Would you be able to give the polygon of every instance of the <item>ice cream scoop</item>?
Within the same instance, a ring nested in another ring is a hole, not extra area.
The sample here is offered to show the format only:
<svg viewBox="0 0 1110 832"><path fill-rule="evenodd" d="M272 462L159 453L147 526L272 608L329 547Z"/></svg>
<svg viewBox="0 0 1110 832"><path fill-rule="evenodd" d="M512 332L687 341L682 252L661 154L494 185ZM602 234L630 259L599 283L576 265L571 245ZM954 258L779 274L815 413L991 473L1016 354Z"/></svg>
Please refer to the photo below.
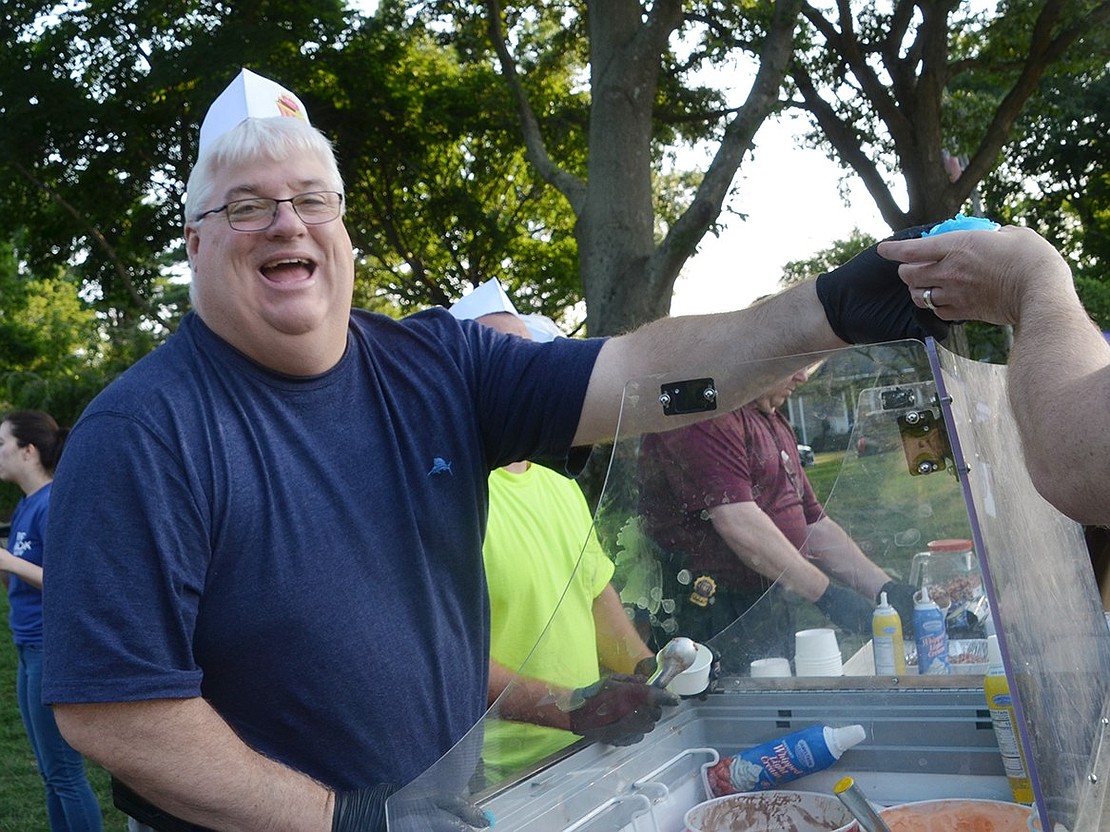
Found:
<svg viewBox="0 0 1110 832"><path fill-rule="evenodd" d="M692 665L697 655L697 647L694 641L685 637L677 637L668 642L657 654L657 669L648 680L648 684L660 688L665 688L674 678Z"/></svg>

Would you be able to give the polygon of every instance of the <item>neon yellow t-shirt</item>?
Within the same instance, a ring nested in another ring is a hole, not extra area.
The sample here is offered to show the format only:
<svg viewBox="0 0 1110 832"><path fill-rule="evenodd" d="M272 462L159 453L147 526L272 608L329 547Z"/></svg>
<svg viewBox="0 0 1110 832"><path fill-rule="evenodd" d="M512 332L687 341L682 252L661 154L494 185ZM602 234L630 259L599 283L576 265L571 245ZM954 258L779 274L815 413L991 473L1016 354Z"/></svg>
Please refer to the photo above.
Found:
<svg viewBox="0 0 1110 832"><path fill-rule="evenodd" d="M489 476L489 517L483 551L491 610L491 659L511 670L564 687L580 688L599 679L596 634L592 611L593 602L610 582L615 567L596 540L588 507L577 483L534 463L521 475L498 469ZM508 776L579 739L570 732L522 722L503 720L488 720L482 757L491 782Z"/></svg>

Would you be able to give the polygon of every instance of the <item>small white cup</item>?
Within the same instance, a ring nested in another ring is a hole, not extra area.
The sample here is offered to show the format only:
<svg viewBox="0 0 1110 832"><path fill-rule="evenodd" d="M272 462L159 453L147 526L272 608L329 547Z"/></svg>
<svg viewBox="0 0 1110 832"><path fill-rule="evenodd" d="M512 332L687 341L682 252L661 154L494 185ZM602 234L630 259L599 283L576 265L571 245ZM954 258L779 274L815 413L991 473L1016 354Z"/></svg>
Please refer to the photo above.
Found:
<svg viewBox="0 0 1110 832"><path fill-rule="evenodd" d="M688 668L676 676L667 686L667 690L678 695L688 696L702 693L708 686L713 655L711 649L699 643L695 643L696 651L694 660Z"/></svg>
<svg viewBox="0 0 1110 832"><path fill-rule="evenodd" d="M751 678L789 677L792 675L789 659L782 657L770 657L751 661Z"/></svg>
<svg viewBox="0 0 1110 832"><path fill-rule="evenodd" d="M843 676L843 666L841 660L837 657L828 660L812 661L796 658L795 663L796 675L800 677L827 676Z"/></svg>
<svg viewBox="0 0 1110 832"><path fill-rule="evenodd" d="M795 658L807 661L824 661L833 659L842 660L841 653L835 632L831 629L825 628L816 628L796 632Z"/></svg>

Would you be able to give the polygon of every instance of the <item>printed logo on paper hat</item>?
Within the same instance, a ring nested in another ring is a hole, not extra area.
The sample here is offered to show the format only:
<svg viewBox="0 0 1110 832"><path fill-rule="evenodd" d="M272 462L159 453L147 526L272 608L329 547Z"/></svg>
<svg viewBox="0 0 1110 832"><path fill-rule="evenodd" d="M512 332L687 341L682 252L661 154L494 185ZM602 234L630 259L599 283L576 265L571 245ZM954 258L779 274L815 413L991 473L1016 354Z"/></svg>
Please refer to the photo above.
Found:
<svg viewBox="0 0 1110 832"><path fill-rule="evenodd" d="M295 94L273 81L244 68L214 101L208 110L200 129L198 156L203 154L206 148L220 136L248 118L293 117L309 123L306 107Z"/></svg>

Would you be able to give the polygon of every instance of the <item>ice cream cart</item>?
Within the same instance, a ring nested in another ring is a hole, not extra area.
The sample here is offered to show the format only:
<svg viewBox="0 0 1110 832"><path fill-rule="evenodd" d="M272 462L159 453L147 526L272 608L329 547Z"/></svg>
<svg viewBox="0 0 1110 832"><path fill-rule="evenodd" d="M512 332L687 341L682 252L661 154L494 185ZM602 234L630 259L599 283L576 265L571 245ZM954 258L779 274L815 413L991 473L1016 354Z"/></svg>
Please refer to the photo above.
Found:
<svg viewBox="0 0 1110 832"><path fill-rule="evenodd" d="M1027 475L1013 417L1004 367L969 361L935 344L907 340L754 365L750 369L770 382L807 363L814 370L784 406L801 444L810 445L825 476L819 487L825 509L873 561L899 580L935 588L956 580L965 597L949 602L947 612L957 648L995 633L1013 698L1017 732L1041 828L1074 832L1110 828L1105 786L1110 776L1110 748L1104 747L1110 718L1110 636L1080 527L1059 514L1037 494ZM843 655L839 675L754 677L745 666L722 674L704 694L685 698L638 744L622 747L579 741L496 782L480 776L484 725L501 718L497 704L464 740L420 778L389 801L390 828L420 828L419 809L426 797L449 786L486 811L499 830L678 832L688 809L708 798L704 767L724 756L813 724L862 724L867 737L832 766L783 787L830 794L835 781L849 773L873 802L885 806L945 796L1013 800L984 696L981 654L950 664L951 673L920 675L912 658L904 674L875 674L870 636L838 629L810 604L794 598L787 627L833 628ZM647 534L643 524L641 438L624 429L648 408L684 413L715 408L724 371L702 366L678 377L642 379L628 384L594 527L617 564L615 580L630 616L663 634L679 632L677 593L692 591L681 563ZM758 602L708 642L726 657L749 628L771 614ZM969 548L954 559L927 544L940 539L967 539Z"/></svg>

